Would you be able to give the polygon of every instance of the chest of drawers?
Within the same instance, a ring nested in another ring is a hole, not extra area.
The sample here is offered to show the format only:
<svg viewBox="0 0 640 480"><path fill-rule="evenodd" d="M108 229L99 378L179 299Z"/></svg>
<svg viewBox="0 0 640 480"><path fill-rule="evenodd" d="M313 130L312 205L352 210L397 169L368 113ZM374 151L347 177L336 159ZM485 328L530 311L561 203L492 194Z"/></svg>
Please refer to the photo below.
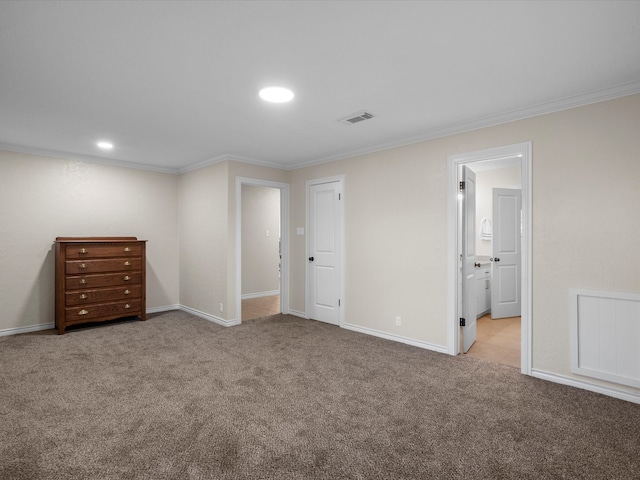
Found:
<svg viewBox="0 0 640 480"><path fill-rule="evenodd" d="M146 242L135 237L57 237L55 244L55 321L58 334L64 334L67 326L91 322L97 322L132 316L139 316L141 320L146 320L146 279L145 258Z"/></svg>

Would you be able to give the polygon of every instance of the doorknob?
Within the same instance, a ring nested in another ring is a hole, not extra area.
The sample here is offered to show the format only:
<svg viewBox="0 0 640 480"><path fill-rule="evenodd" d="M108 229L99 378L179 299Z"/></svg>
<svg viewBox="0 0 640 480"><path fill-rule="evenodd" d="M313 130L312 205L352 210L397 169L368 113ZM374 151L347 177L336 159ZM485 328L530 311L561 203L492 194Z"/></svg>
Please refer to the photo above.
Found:
<svg viewBox="0 0 640 480"><path fill-rule="evenodd" d="M313 262L314 261L314 257L312 256L313 257L309 257L309 261Z"/></svg>
<svg viewBox="0 0 640 480"><path fill-rule="evenodd" d="M494 258L490 258L490 261L499 262L500 260L500 258L496 258L498 257Z"/></svg>

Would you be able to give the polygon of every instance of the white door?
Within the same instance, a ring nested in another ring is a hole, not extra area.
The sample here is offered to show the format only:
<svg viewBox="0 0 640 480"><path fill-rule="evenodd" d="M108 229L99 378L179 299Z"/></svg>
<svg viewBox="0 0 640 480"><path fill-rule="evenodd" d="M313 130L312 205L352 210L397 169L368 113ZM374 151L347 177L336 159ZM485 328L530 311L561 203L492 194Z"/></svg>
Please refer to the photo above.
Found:
<svg viewBox="0 0 640 480"><path fill-rule="evenodd" d="M491 312L492 318L516 317L521 315L521 189L511 189L493 188L493 218L494 224L492 242L492 273Z"/></svg>
<svg viewBox="0 0 640 480"><path fill-rule="evenodd" d="M340 323L340 315L341 269L340 258L342 218L341 193L341 185L339 181L309 185L309 255L308 259L309 267L309 318L337 325Z"/></svg>
<svg viewBox="0 0 640 480"><path fill-rule="evenodd" d="M463 353L467 352L476 339L476 325L477 305L475 265L476 261L476 233L475 229L476 211L476 186L475 173L467 167L462 166L462 179L464 186L461 190L461 222L462 230L461 234L462 284L462 316L464 323L462 330L462 341Z"/></svg>

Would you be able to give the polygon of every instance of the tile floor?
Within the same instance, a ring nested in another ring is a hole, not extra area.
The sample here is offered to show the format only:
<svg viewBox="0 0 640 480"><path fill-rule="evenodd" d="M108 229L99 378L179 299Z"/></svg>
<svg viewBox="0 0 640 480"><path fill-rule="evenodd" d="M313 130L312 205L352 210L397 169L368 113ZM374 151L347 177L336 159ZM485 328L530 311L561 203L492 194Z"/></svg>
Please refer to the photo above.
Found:
<svg viewBox="0 0 640 480"><path fill-rule="evenodd" d="M277 314L281 312L280 305L280 295L275 295L273 296L268 296L242 300L242 321L265 317Z"/></svg>
<svg viewBox="0 0 640 480"><path fill-rule="evenodd" d="M476 341L468 351L467 355L515 367L519 369L521 365L520 352L521 330L521 317L513 317L501 319L491 319L490 313L478 319L477 324L477 334Z"/></svg>

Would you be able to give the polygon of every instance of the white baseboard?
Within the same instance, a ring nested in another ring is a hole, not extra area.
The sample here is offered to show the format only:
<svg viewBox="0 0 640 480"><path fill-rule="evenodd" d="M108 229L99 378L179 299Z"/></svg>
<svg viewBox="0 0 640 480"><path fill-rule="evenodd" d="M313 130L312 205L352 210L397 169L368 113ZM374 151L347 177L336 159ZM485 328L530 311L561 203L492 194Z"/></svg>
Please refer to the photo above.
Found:
<svg viewBox="0 0 640 480"><path fill-rule="evenodd" d="M173 304L175 305L170 305L158 307L149 308L145 309L147 314L159 313L167 311L177 310L181 309L179 304Z"/></svg>
<svg viewBox="0 0 640 480"><path fill-rule="evenodd" d="M623 400L638 404L640 404L640 394L637 394L618 389L614 387L609 387L591 383L591 382L579 380L574 378L549 372L533 369L531 373L533 377L552 382L574 387L593 392L598 393Z"/></svg>
<svg viewBox="0 0 640 480"><path fill-rule="evenodd" d="M420 341L397 335L351 324L346 323L341 326L346 329L394 341L441 353L448 353L446 346L442 346Z"/></svg>
<svg viewBox="0 0 640 480"><path fill-rule="evenodd" d="M273 291L258 292L256 293L242 294L241 297L242 300L249 299L258 298L262 297L279 295L280 294L280 290L271 290Z"/></svg>
<svg viewBox="0 0 640 480"><path fill-rule="evenodd" d="M305 314L307 313L289 309L287 313L288 314L299 317L304 319L308 319L309 317Z"/></svg>
<svg viewBox="0 0 640 480"><path fill-rule="evenodd" d="M41 324L24 327L19 327L4 329L0 330L0 336L7 336L20 334L51 329L55 327L55 323L48 323L44 324Z"/></svg>
<svg viewBox="0 0 640 480"><path fill-rule="evenodd" d="M199 317L212 322L226 327L231 326L238 325L241 323L239 320L235 319L228 320L217 317L183 305L179 305L179 309L183 311Z"/></svg>

